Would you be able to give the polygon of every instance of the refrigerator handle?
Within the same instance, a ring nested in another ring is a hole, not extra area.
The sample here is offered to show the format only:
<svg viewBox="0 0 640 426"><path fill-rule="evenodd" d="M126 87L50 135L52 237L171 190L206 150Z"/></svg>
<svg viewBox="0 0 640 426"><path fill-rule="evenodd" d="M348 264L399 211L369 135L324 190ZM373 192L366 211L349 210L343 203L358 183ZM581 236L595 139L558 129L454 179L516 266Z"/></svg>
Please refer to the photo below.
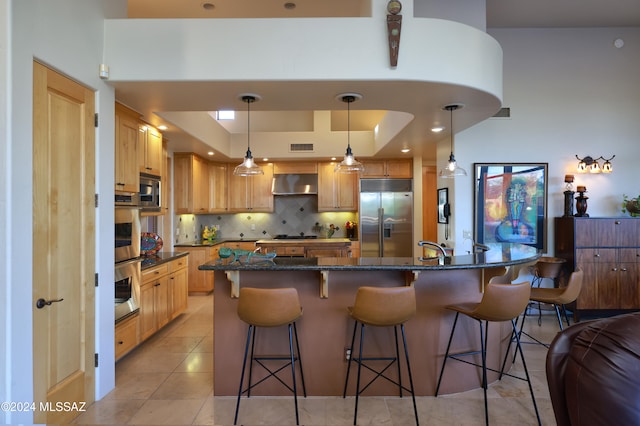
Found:
<svg viewBox="0 0 640 426"><path fill-rule="evenodd" d="M384 208L378 208L378 224L379 228L378 232L379 242L379 257L383 257L384 253Z"/></svg>

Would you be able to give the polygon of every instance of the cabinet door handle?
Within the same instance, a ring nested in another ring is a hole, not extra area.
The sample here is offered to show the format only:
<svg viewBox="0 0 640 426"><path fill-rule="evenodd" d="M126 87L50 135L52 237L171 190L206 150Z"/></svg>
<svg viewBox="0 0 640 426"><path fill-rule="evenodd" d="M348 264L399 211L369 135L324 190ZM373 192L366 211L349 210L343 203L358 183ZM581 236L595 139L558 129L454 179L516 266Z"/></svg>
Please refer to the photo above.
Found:
<svg viewBox="0 0 640 426"><path fill-rule="evenodd" d="M617 225L621 224L622 223L618 220L616 220L615 223Z"/></svg>
<svg viewBox="0 0 640 426"><path fill-rule="evenodd" d="M627 268L621 268L620 271L625 272L627 271Z"/></svg>
<svg viewBox="0 0 640 426"><path fill-rule="evenodd" d="M159 283L154 284L154 286L158 286L162 285L158 282Z"/></svg>
<svg viewBox="0 0 640 426"><path fill-rule="evenodd" d="M615 268L610 269L615 272L616 271L619 269L617 268L613 267Z"/></svg>
<svg viewBox="0 0 640 426"><path fill-rule="evenodd" d="M600 254L594 254L594 257L600 257Z"/></svg>
<svg viewBox="0 0 640 426"><path fill-rule="evenodd" d="M121 340L122 341L118 341L118 344L121 345L125 343Z"/></svg>

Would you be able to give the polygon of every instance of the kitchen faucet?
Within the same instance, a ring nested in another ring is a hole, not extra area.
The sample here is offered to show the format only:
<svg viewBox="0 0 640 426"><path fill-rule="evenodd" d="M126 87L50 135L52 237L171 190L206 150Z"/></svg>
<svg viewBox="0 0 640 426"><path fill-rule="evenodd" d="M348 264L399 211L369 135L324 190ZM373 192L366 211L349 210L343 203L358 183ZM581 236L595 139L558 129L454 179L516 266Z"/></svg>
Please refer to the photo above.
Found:
<svg viewBox="0 0 640 426"><path fill-rule="evenodd" d="M428 241L419 241L418 245L422 247L427 246L439 251L442 256L442 257L446 257L447 253L444 247L434 242ZM436 257L440 257L439 255Z"/></svg>

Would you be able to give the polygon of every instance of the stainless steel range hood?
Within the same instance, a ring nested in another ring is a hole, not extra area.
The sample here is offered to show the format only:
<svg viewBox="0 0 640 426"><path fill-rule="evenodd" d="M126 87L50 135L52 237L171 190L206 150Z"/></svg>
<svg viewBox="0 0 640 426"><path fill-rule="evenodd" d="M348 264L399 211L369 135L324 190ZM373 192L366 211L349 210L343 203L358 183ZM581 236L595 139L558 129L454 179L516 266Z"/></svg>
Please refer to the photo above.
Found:
<svg viewBox="0 0 640 426"><path fill-rule="evenodd" d="M272 190L273 195L289 195L312 194L317 194L318 178L317 174L278 174L274 176Z"/></svg>

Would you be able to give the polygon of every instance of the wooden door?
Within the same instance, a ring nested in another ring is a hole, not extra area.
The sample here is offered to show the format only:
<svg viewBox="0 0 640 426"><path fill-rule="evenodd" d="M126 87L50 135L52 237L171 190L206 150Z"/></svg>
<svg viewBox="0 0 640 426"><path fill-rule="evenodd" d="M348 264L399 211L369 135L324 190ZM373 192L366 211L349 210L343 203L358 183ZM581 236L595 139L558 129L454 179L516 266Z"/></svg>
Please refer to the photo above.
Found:
<svg viewBox="0 0 640 426"><path fill-rule="evenodd" d="M59 402L90 404L94 400L95 304L94 300L95 248L95 163L94 92L38 63L34 63L33 127L33 358L34 402L39 405L42 401L54 405ZM36 423L60 424L67 423L79 413L71 411L40 410L38 405L33 417ZM60 300L40 308L35 307L38 299L47 301Z"/></svg>

